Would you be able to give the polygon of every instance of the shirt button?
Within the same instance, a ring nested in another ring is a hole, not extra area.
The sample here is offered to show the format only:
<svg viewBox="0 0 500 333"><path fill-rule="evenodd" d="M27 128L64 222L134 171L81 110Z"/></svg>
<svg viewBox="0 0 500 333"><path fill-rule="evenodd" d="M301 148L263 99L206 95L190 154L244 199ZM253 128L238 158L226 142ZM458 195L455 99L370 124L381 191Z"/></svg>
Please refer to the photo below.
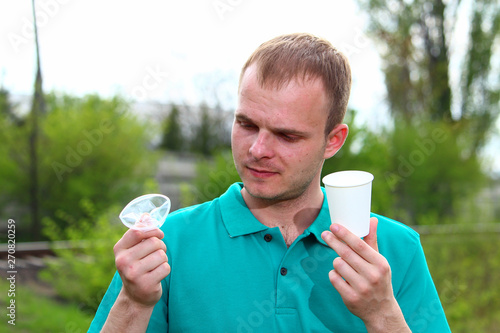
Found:
<svg viewBox="0 0 500 333"><path fill-rule="evenodd" d="M281 275L284 276L287 274L287 269L283 267L282 267L280 271Z"/></svg>
<svg viewBox="0 0 500 333"><path fill-rule="evenodd" d="M271 234L267 234L264 236L264 240L267 242L270 242L272 240L272 236Z"/></svg>

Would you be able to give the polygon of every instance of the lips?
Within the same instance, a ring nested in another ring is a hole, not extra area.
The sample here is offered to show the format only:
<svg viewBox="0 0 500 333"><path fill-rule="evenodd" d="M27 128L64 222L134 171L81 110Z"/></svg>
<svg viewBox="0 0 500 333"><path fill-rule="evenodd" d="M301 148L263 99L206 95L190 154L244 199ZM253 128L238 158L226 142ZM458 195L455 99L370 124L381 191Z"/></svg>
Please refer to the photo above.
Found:
<svg viewBox="0 0 500 333"><path fill-rule="evenodd" d="M265 169L247 167L247 168L251 174L255 177L260 178L268 178L278 174L278 172L273 171Z"/></svg>

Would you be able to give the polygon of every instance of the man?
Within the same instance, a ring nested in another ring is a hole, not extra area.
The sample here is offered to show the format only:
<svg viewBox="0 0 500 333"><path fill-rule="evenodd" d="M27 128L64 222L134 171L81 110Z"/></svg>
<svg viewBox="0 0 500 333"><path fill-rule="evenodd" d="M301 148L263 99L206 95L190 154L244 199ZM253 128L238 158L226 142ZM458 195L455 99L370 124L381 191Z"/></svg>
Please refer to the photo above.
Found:
<svg viewBox="0 0 500 333"><path fill-rule="evenodd" d="M243 183L233 184L224 195L210 202L176 211L169 216L161 229L142 233L136 230L128 230L114 248L118 272L110 285L89 331L119 332L329 332L448 332L449 328L426 264L417 233L397 222L373 213L369 235L362 240L337 224L331 224L325 192L320 186L320 174L324 160L333 156L342 146L349 130L342 122L347 106L351 82L350 67L345 57L324 40L308 34L292 34L278 37L260 46L244 65L240 78L239 99L232 131L232 147L234 162Z"/></svg>

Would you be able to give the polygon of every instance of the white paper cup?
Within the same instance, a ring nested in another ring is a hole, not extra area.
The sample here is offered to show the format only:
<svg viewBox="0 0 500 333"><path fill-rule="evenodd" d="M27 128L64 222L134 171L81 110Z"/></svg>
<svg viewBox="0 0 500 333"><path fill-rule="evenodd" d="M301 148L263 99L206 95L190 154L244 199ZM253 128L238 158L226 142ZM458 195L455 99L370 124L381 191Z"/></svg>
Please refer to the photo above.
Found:
<svg viewBox="0 0 500 333"><path fill-rule="evenodd" d="M363 237L369 234L369 227L372 183L374 176L370 173L363 171L342 171L327 175L323 179L332 223L336 223L345 227L359 237Z"/></svg>

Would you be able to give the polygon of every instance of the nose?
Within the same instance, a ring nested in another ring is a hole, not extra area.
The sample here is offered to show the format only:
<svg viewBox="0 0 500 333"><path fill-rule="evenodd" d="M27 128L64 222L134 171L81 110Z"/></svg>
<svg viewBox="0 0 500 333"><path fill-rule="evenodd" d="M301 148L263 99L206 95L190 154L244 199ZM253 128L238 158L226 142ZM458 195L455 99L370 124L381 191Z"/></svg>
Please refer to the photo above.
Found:
<svg viewBox="0 0 500 333"><path fill-rule="evenodd" d="M257 161L263 158L272 158L274 155L274 151L272 139L272 134L264 131L259 131L259 132L254 141L250 147L249 152Z"/></svg>

